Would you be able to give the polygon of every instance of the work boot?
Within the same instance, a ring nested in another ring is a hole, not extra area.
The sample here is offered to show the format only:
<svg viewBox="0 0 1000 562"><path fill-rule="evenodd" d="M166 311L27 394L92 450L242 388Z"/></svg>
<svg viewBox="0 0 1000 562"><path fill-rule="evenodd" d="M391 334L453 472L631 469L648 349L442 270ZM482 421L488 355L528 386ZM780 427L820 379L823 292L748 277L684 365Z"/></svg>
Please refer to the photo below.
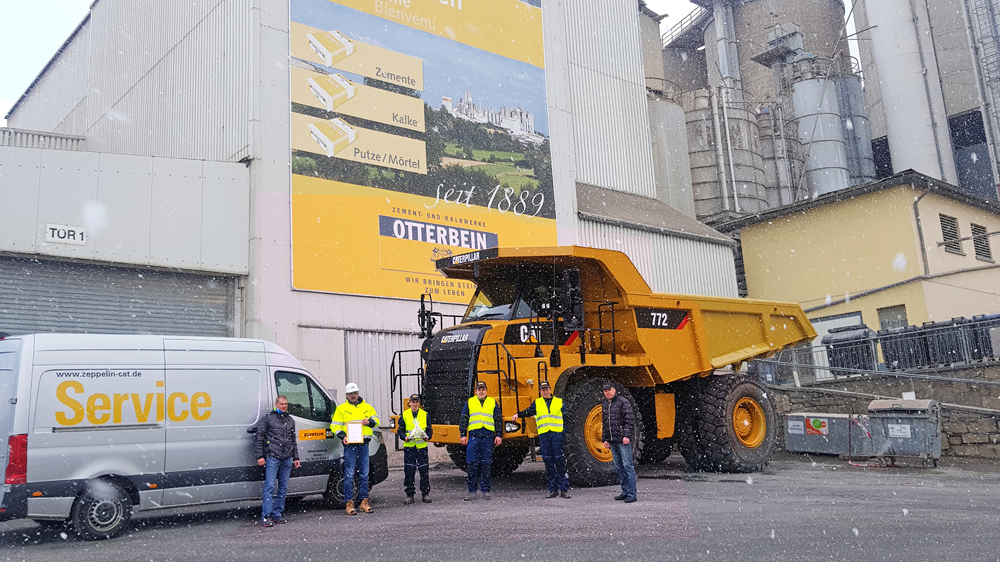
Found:
<svg viewBox="0 0 1000 562"><path fill-rule="evenodd" d="M368 498L364 498L361 502L359 508L361 512L368 513L372 513L375 511L371 507Z"/></svg>
<svg viewBox="0 0 1000 562"><path fill-rule="evenodd" d="M354 506L354 502L349 500L346 503L345 511L347 515L352 516L357 514L357 511Z"/></svg>
<svg viewBox="0 0 1000 562"><path fill-rule="evenodd" d="M629 497L625 494L620 494L616 496L613 499L619 501L627 499Z"/></svg>
<svg viewBox="0 0 1000 562"><path fill-rule="evenodd" d="M413 495L409 495L404 501L404 505L408 505L412 504L416 501L415 500Z"/></svg>
<svg viewBox="0 0 1000 562"><path fill-rule="evenodd" d="M464 501L472 501L477 499L477 492L473 491L467 493L467 495L464 499Z"/></svg>
<svg viewBox="0 0 1000 562"><path fill-rule="evenodd" d="M424 493L423 495L422 493L422 502L425 503L432 503L432 501L428 493Z"/></svg>
<svg viewBox="0 0 1000 562"><path fill-rule="evenodd" d="M491 493L489 492L483 492L482 494L482 498L485 500L491 500L492 498Z"/></svg>
<svg viewBox="0 0 1000 562"><path fill-rule="evenodd" d="M558 497L559 493L556 491L552 491L547 495L547 499L555 498Z"/></svg>
<svg viewBox="0 0 1000 562"><path fill-rule="evenodd" d="M569 494L568 490L565 490L560 492L560 496L565 499L570 499L571 497L570 492Z"/></svg>

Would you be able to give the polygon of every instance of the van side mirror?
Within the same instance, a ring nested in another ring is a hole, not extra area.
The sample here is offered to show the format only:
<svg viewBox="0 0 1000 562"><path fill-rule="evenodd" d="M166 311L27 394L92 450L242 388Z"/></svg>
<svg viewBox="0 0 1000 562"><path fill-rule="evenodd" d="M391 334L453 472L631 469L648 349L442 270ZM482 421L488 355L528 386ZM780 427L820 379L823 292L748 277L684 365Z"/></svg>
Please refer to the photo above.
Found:
<svg viewBox="0 0 1000 562"><path fill-rule="evenodd" d="M560 312L563 319L563 331L570 332L585 329L584 316L584 306L580 278L580 273L578 269L567 269L563 271L562 288L560 299Z"/></svg>

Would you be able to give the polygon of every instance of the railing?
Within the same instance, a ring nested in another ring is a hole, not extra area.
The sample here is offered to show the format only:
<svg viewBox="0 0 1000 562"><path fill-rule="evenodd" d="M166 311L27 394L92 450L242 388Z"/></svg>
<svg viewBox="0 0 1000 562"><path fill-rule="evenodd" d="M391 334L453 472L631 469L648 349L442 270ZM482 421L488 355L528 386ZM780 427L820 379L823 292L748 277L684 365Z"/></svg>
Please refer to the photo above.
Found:
<svg viewBox="0 0 1000 562"><path fill-rule="evenodd" d="M0 146L53 149L79 151L85 150L85 138L77 136L9 128L0 128Z"/></svg>
<svg viewBox="0 0 1000 562"><path fill-rule="evenodd" d="M664 47L668 46L671 42L679 36L685 33L693 26L697 23L699 19L707 16L709 12L708 9L699 6L681 20L662 35L662 43Z"/></svg>
<svg viewBox="0 0 1000 562"><path fill-rule="evenodd" d="M874 375L949 380L957 380L952 377L931 375L932 370L968 366L1000 361L1000 314L967 320L959 318L948 321L875 332L858 330L863 337L825 337L825 345L790 348L779 352L774 358L755 361L755 367L764 381L772 384L802 386L838 379ZM1000 384L978 381L982 384Z"/></svg>

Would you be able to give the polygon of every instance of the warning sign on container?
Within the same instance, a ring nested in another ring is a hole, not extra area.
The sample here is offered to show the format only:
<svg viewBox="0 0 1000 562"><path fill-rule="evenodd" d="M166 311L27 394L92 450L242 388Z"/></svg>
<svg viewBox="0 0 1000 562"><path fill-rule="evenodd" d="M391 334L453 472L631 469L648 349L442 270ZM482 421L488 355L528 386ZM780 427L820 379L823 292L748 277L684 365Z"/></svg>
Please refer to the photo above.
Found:
<svg viewBox="0 0 1000 562"><path fill-rule="evenodd" d="M907 424L887 424L889 438L911 438L911 426Z"/></svg>
<svg viewBox="0 0 1000 562"><path fill-rule="evenodd" d="M806 434L811 435L828 435L829 431L829 427L828 420L823 418L806 418Z"/></svg>

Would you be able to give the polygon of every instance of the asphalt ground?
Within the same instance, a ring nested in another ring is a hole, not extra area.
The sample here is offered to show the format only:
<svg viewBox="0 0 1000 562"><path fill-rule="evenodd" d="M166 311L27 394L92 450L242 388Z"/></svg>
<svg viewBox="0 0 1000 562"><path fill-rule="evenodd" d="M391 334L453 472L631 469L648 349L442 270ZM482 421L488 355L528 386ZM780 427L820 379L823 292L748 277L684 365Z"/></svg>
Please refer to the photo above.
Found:
<svg viewBox="0 0 1000 562"><path fill-rule="evenodd" d="M494 500L465 502L464 473L444 463L431 468L433 504L402 505L402 471L397 469L371 492L375 513L350 517L307 499L290 508L287 524L267 529L258 526L259 506L252 503L138 514L126 534L110 541L84 542L68 530L43 528L27 520L0 524L0 560L60 561L153 560L279 561L340 560L461 560L465 562L504 560L908 560L1000 560L1000 472L996 463L942 461L940 468L870 468L850 466L844 459L781 455L764 472L750 475L688 473L676 454L659 466L639 468L638 503L614 502L617 487L574 489L572 499L545 499L543 464L527 462L514 475L494 481Z"/></svg>

